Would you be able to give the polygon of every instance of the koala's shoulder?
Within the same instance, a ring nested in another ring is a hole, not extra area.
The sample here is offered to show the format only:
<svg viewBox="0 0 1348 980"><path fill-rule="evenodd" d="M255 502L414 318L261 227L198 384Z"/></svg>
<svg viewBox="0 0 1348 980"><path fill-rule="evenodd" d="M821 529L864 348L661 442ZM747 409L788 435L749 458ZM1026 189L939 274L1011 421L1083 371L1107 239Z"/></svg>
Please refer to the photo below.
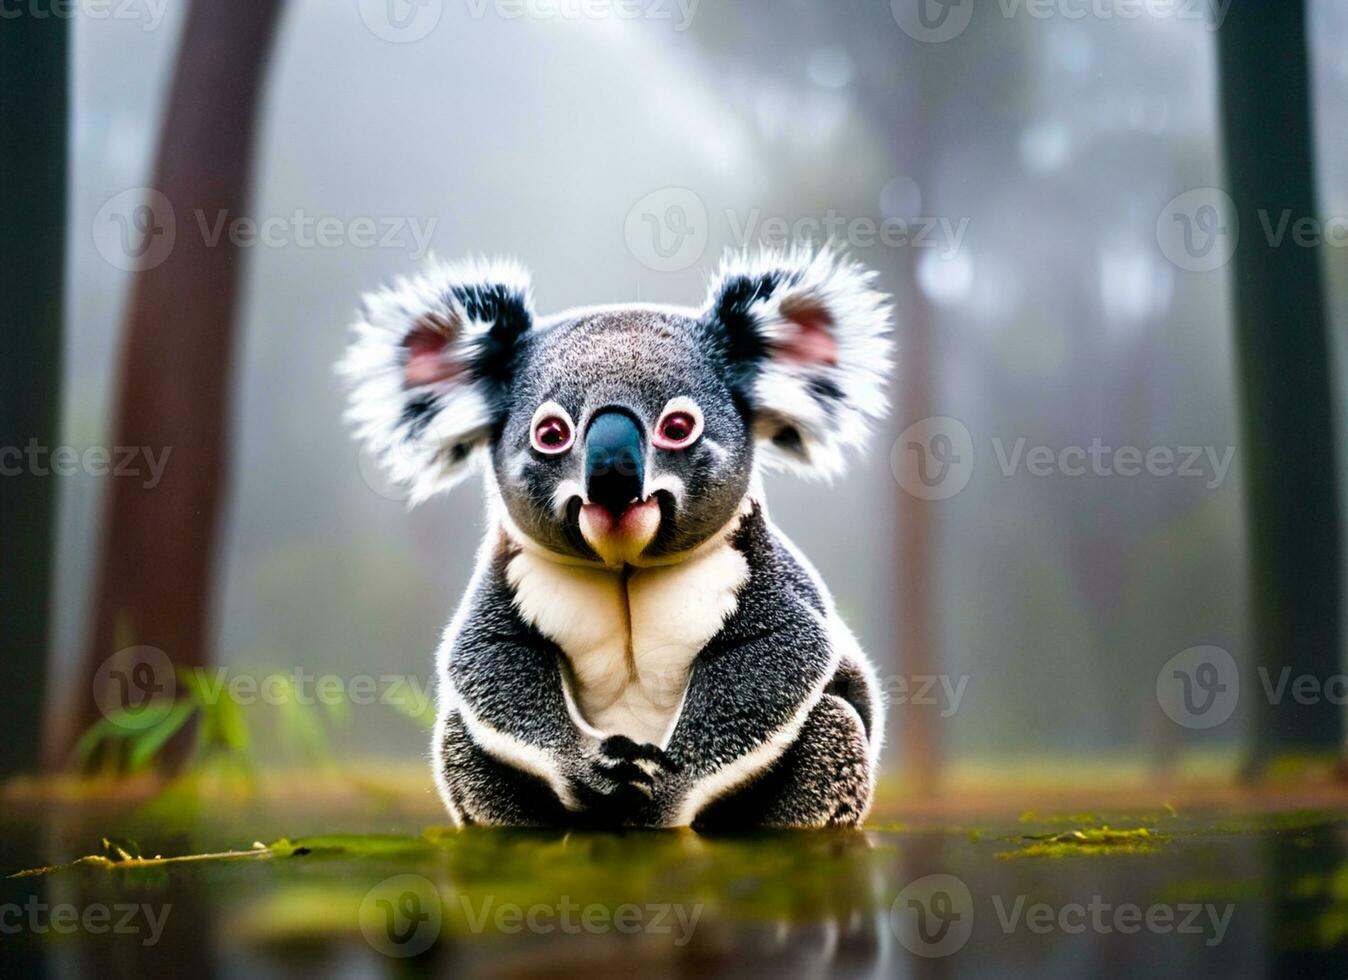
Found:
<svg viewBox="0 0 1348 980"><path fill-rule="evenodd" d="M821 615L829 611L830 601L822 580L810 562L767 517L758 501L754 501L732 536L731 542L749 564L749 576L743 587L748 592L755 592L766 601L775 596L777 601L792 601L803 604Z"/></svg>

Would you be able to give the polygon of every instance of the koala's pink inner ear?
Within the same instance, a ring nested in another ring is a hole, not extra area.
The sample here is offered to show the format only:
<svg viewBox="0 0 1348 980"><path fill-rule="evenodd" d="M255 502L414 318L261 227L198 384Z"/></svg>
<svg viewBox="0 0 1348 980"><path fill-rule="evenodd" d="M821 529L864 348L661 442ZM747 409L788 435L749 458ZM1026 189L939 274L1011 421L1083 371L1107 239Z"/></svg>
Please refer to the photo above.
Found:
<svg viewBox="0 0 1348 980"><path fill-rule="evenodd" d="M834 334L834 320L824 302L817 297L806 295L785 298L780 305L779 312L788 325L788 335L773 341L773 348L779 356L790 361L808 365L837 365L838 347Z"/></svg>
<svg viewBox="0 0 1348 980"><path fill-rule="evenodd" d="M461 372L462 367L449 357L448 349L456 334L455 325L447 318L438 314L426 314L419 319L404 339L407 357L404 367L404 382L407 387L421 386L449 380Z"/></svg>

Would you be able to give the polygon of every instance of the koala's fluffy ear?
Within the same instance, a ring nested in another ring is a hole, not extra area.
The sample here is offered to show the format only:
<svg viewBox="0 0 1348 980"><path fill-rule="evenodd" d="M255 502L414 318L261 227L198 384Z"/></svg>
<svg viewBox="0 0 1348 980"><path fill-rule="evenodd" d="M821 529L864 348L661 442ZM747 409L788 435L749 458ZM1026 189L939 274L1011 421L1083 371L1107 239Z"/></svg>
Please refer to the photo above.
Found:
<svg viewBox="0 0 1348 980"><path fill-rule="evenodd" d="M876 274L826 248L817 254L801 246L787 252L769 252L754 259L735 254L725 259L711 286L702 322L710 343L722 349L734 386L752 409L755 433L765 462L809 475L831 477L844 469L844 448L863 444L871 422L887 412L886 381L890 367L890 299L872 287Z"/></svg>
<svg viewBox="0 0 1348 980"><path fill-rule="evenodd" d="M413 504L452 485L468 473L478 450L486 445L512 379L518 346L533 324L529 278L523 269L512 262L471 261L458 264L434 262L418 277L398 280L392 287L363 297L362 315L354 327L355 338L338 368L351 387L347 419L355 425L357 434L398 483L408 486Z"/></svg>

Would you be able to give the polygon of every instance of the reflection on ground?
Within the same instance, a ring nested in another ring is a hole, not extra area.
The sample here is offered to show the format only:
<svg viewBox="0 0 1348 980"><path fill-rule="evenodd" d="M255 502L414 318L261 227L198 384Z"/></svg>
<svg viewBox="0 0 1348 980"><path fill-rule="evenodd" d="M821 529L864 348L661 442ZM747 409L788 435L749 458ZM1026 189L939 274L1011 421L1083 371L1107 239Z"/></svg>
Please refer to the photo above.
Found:
<svg viewBox="0 0 1348 980"><path fill-rule="evenodd" d="M931 811L905 823L880 823L862 832L780 833L710 838L687 832L575 834L427 828L410 814L348 807L298 816L147 805L120 813L86 806L7 806L0 859L7 873L99 852L111 858L4 881L0 902L0 976L404 975L567 976L763 975L768 976L1220 976L1343 975L1348 965L1348 818L1341 810L1251 814L1233 806L1192 812L1165 806L1110 813L1019 813L954 820ZM196 860L157 862L152 858L213 854Z"/></svg>

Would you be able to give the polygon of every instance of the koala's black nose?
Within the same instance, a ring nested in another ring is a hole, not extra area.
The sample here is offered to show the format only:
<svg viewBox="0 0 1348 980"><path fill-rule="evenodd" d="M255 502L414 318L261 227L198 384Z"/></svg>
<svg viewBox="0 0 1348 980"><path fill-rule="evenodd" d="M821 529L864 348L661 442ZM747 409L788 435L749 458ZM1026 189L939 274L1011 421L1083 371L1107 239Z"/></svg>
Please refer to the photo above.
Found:
<svg viewBox="0 0 1348 980"><path fill-rule="evenodd" d="M590 423L585 435L585 469L586 491L589 502L602 506L615 516L620 515L629 503L640 499L644 482L644 445L641 432L634 419L625 410L607 409L597 414Z"/></svg>

